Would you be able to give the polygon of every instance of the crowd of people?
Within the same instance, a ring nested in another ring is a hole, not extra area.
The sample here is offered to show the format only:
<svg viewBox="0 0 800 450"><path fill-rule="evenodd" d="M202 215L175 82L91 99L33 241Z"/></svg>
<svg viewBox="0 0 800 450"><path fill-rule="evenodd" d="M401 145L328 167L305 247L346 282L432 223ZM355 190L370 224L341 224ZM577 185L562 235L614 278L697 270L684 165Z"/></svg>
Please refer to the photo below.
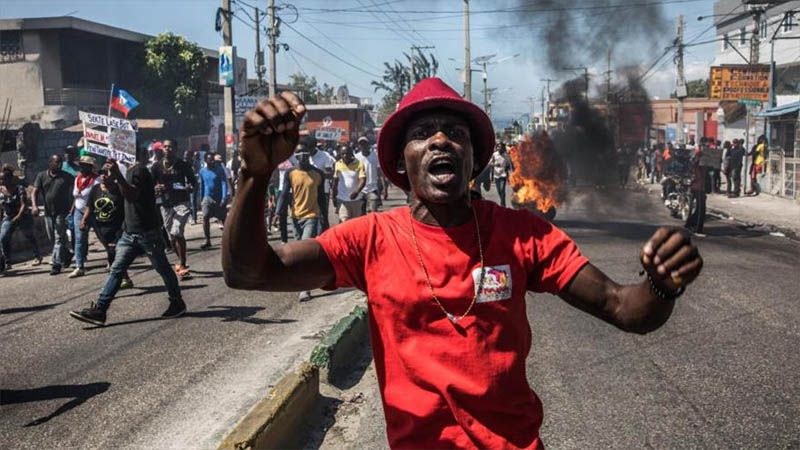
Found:
<svg viewBox="0 0 800 450"><path fill-rule="evenodd" d="M7 164L0 173L0 201L4 213L0 231L0 274L5 275L11 267L12 238L17 230L21 231L34 255L33 266L43 264L42 244L37 242L34 217L40 216L52 251L50 275L54 276L71 267L68 278L83 277L87 272L87 256L92 233L105 250L109 276L97 300L86 309L72 312L75 318L100 325L105 322L105 313L117 291L134 287L126 270L137 256L146 254L167 285L173 315L181 309L180 281L192 278L187 258L186 225L201 220L204 238L200 250L212 249L212 221L216 218L221 229L227 217L229 203L236 190L237 160L225 164L223 155L210 152L207 146L181 154L175 139L153 142L141 148L135 164L130 167L86 152L81 142L49 157L47 169L37 174L31 186ZM365 136L353 143L341 143L336 146L307 135L297 148L296 153L273 174L268 191L265 213L267 232L278 233L281 241L287 243L289 217L298 240L316 237L328 228L328 210L331 203L339 223L379 210L388 196L388 184L382 175L375 148ZM171 267L166 252L174 252L176 263ZM300 299L311 297L306 291Z"/></svg>
<svg viewBox="0 0 800 450"><path fill-rule="evenodd" d="M766 154L766 137L762 134L748 152L745 148L745 143L743 139L722 142L708 137L702 137L696 144L693 140L686 144L676 145L670 142L662 146L654 145L649 148L641 148L636 152L637 166L636 177L640 183L662 183L662 197L666 198L669 188L668 175L682 176L691 180L690 189L692 196L690 214L685 226L691 231L702 235L705 217L707 194L721 194L733 199L742 195L755 196L761 192L760 179L765 172ZM749 189L743 193L742 178L745 167L748 171ZM627 181L627 171L625 175L620 171L620 184L624 186ZM725 188L723 193L723 175Z"/></svg>

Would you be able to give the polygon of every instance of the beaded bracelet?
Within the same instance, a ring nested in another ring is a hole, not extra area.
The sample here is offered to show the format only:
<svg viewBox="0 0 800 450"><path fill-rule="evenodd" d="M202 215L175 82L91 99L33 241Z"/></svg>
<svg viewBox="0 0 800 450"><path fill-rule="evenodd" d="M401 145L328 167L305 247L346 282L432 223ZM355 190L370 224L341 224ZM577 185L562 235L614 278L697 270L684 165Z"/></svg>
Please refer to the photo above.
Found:
<svg viewBox="0 0 800 450"><path fill-rule="evenodd" d="M680 286L675 292L669 292L664 290L657 286L654 280L651 275L647 272L647 277L650 286L650 290L660 299L666 301L670 300L674 300L680 297L685 291L685 286Z"/></svg>

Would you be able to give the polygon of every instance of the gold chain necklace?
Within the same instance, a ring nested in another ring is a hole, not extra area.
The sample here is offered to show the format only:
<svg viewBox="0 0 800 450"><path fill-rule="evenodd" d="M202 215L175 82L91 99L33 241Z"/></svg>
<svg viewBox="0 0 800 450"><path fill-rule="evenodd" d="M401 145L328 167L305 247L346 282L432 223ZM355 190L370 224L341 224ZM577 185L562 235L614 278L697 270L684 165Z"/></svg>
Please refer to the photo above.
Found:
<svg viewBox="0 0 800 450"><path fill-rule="evenodd" d="M473 206L471 209L475 223L480 259L480 268L481 272L478 287L468 308L462 315L456 316L446 310L436 295L429 275L421 256L415 232L413 214L410 214L411 235L417 257L426 279L432 298L450 321L455 323L467 316L476 302L478 296L482 290L484 278L484 258L482 248L482 243L477 215Z"/></svg>

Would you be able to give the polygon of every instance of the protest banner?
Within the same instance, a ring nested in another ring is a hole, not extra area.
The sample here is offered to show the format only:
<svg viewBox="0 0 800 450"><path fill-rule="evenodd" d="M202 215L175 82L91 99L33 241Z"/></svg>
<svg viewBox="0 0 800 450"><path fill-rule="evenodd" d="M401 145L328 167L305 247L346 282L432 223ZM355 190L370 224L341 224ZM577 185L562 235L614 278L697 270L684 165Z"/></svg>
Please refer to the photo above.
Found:
<svg viewBox="0 0 800 450"><path fill-rule="evenodd" d="M130 165L135 164L135 155L111 149L107 147L91 142L86 142L84 148L89 152L98 155L117 160L119 162Z"/></svg>
<svg viewBox="0 0 800 450"><path fill-rule="evenodd" d="M94 129L90 128L85 128L84 133L84 139L92 141L102 144L109 144L109 138L108 133Z"/></svg>
<svg viewBox="0 0 800 450"><path fill-rule="evenodd" d="M132 131L136 131L138 127L134 121L106 116L82 111L79 111L79 119L88 125L106 127Z"/></svg>

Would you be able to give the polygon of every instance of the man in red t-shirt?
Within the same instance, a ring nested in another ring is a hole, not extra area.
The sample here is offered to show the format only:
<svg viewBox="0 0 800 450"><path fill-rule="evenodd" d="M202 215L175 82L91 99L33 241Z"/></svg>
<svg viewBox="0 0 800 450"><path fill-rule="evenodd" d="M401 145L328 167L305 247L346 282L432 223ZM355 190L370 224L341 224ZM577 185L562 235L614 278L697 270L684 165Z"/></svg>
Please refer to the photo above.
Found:
<svg viewBox="0 0 800 450"><path fill-rule="evenodd" d="M527 382L524 363L532 344L525 306L526 291L554 293L574 306L627 331L643 333L657 329L669 318L676 298L699 274L703 263L687 232L662 227L644 244L640 258L648 279L628 287L616 284L583 257L574 242L558 228L528 212L508 209L484 200L470 200L467 183L485 169L494 148L494 130L485 112L434 77L417 83L383 125L377 147L383 173L392 183L412 194L409 206L360 217L332 228L319 237L273 248L267 244L262 211L270 175L293 151L306 106L289 91L264 101L246 115L242 133L242 187L227 221L223 243L223 266L227 285L238 289L284 291L353 286L367 293L373 350L384 407L389 444L394 448L541 448L542 404Z"/></svg>

